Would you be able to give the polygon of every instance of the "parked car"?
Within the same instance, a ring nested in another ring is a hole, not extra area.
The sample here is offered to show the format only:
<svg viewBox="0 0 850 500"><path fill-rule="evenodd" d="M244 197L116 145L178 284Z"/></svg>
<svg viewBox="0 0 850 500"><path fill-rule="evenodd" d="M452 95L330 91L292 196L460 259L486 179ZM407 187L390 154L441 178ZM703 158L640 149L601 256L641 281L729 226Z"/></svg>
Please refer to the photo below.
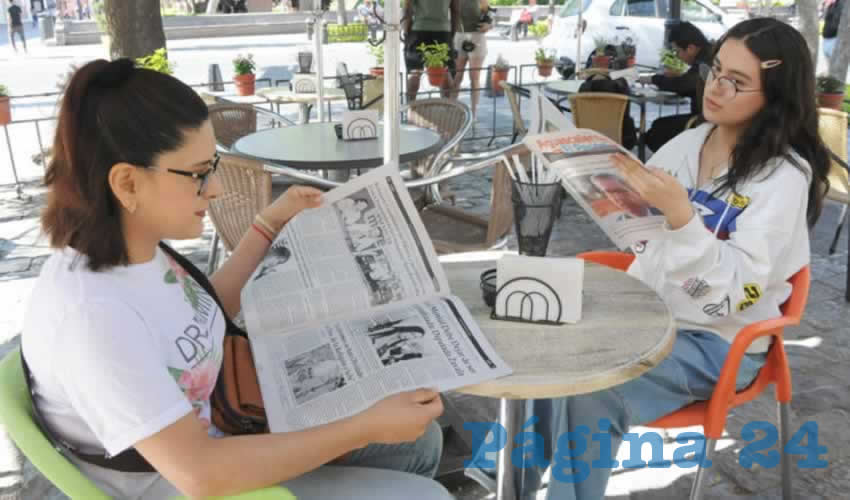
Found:
<svg viewBox="0 0 850 500"><path fill-rule="evenodd" d="M586 26L582 36L580 61L586 61L595 47L594 38L603 37L613 43L619 43L630 37L636 45L636 64L657 67L660 62L660 53L663 48L665 25L670 0L567 0L556 15L552 31L543 41L544 47L555 51L559 59L565 57L575 62L577 51L577 32L579 5L582 9L582 19ZM716 40L730 27L742 19L739 14L728 14L707 0L681 0L681 19L693 23L700 28L709 40Z"/></svg>

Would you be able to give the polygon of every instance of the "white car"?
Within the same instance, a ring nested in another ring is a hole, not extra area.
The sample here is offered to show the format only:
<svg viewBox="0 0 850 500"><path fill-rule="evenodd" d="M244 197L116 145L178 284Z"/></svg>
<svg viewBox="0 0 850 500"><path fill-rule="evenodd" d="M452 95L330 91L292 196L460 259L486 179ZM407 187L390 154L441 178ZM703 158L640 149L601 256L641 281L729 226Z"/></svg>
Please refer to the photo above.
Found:
<svg viewBox="0 0 850 500"><path fill-rule="evenodd" d="M665 22L670 0L567 0L557 13L551 34L543 40L543 47L555 52L557 57L567 57L575 62L577 54L577 42L578 8L582 6L582 18L587 26L581 38L581 54L579 59L583 64L595 48L594 38L601 36L612 42L619 43L630 37L636 44L636 64L655 67L659 66L665 31ZM681 20L693 22L711 40L715 40L742 18L738 15L728 14L707 0L681 0Z"/></svg>

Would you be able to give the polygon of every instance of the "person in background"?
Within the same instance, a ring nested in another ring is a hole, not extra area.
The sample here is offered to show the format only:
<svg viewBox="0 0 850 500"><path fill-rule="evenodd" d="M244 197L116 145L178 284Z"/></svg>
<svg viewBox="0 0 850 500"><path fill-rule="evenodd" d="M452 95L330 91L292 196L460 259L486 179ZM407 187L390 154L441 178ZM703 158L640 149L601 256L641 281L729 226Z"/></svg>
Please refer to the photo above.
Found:
<svg viewBox="0 0 850 500"><path fill-rule="evenodd" d="M831 59L832 55L837 39L840 18L841 18L842 5L844 4L844 0L828 0L829 4L826 8L824 16L824 24L822 32L823 42L823 51L827 59Z"/></svg>
<svg viewBox="0 0 850 500"><path fill-rule="evenodd" d="M409 102L414 101L419 90L421 77L424 66L424 59L417 47L421 44L443 43L448 45L450 55L448 63L449 73L443 81L443 96L448 97L454 85L452 77L454 70L454 50L453 43L455 35L459 30L460 24L460 15L459 0L405 0L404 11L403 30L405 34L405 63L408 71L407 96Z"/></svg>
<svg viewBox="0 0 850 500"><path fill-rule="evenodd" d="M15 36L17 35L22 43L25 52L27 52L27 48L24 27L22 21L22 9L16 4L16 0L10 0L10 6L8 9L8 16L9 35L12 46L16 54L18 50L15 41Z"/></svg>
<svg viewBox="0 0 850 500"><path fill-rule="evenodd" d="M461 31L455 34L454 43L458 54L455 63L457 75L454 79L454 92L453 97L457 97L466 69L467 63L469 63L469 76L471 92L471 110L474 118L480 97L480 72L487 54L487 43L486 34L492 27L491 23L482 22L482 17L489 12L489 0L459 0L460 5Z"/></svg>
<svg viewBox="0 0 850 500"><path fill-rule="evenodd" d="M358 7L357 12L361 19L368 27L370 40L376 40L377 36L377 31L382 24L376 15L381 16L383 15L383 10L379 3L372 0L364 0Z"/></svg>
<svg viewBox="0 0 850 500"><path fill-rule="evenodd" d="M646 145L653 151L657 151L674 137L683 131L692 118L701 114L702 108L701 90L704 84L699 72L700 63L710 63L712 47L706 37L696 26L689 22L682 22L671 29L670 38L671 48L676 51L679 58L690 66L687 72L681 75L654 75L650 77L641 77L641 83L652 83L661 90L674 92L680 96L690 98L691 106L690 113L661 117L655 120L646 135Z"/></svg>
<svg viewBox="0 0 850 500"><path fill-rule="evenodd" d="M523 37L527 37L528 31L528 26L533 23L533 16L531 12L528 7L524 7L522 10L516 25L516 33L518 37L521 31L523 36Z"/></svg>

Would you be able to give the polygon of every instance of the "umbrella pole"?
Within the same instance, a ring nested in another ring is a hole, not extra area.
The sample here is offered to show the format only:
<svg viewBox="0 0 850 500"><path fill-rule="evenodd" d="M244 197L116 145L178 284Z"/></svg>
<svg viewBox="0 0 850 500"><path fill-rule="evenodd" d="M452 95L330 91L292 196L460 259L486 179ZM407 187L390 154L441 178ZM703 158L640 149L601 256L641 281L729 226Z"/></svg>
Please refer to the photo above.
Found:
<svg viewBox="0 0 850 500"><path fill-rule="evenodd" d="M574 77L576 80L579 79L579 75L581 68L582 63L581 50L581 44L584 32L583 27L582 5L580 3L579 8L577 30L577 47L576 68L574 73Z"/></svg>
<svg viewBox="0 0 850 500"><path fill-rule="evenodd" d="M384 10L385 22L384 29L385 33L384 50L385 54L384 91L384 144L384 163L399 166L399 137L400 111L399 102L400 88L399 83L400 63L400 2L394 1L385 2Z"/></svg>
<svg viewBox="0 0 850 500"><path fill-rule="evenodd" d="M325 122L324 95L324 91L323 74L324 76L323 59L322 40L324 32L322 24L324 11L321 8L321 3L318 8L314 13L314 31L313 38L316 63L316 73L317 97L316 104L319 122Z"/></svg>

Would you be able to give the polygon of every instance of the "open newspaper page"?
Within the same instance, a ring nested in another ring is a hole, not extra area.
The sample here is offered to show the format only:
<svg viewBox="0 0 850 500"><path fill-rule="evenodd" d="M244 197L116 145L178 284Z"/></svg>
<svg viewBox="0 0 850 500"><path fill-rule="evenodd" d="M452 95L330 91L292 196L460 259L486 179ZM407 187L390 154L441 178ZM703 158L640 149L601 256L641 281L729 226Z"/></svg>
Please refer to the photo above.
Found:
<svg viewBox="0 0 850 500"><path fill-rule="evenodd" d="M388 305L347 320L331 320L320 326L299 329L283 335L252 336L252 348L271 432L288 432L323 424L358 413L385 397L400 392L425 387L435 388L441 391L478 383L509 374L511 370L493 349L462 302L457 297L434 297L409 305Z"/></svg>
<svg viewBox="0 0 850 500"><path fill-rule="evenodd" d="M426 231L407 190L395 169L383 167L353 180L325 194L322 208L304 211L288 223L272 244L268 253L242 291L243 310L248 332L253 337L281 332L334 317L350 317L353 313L390 303L448 293L447 281Z"/></svg>
<svg viewBox="0 0 850 500"><path fill-rule="evenodd" d="M630 188L609 158L614 153L632 154L607 137L595 131L586 129L575 129L530 136L524 139L525 144L542 159L547 168L554 170L569 193L621 250L643 241L657 239L661 234L665 219L659 210L651 206Z"/></svg>

